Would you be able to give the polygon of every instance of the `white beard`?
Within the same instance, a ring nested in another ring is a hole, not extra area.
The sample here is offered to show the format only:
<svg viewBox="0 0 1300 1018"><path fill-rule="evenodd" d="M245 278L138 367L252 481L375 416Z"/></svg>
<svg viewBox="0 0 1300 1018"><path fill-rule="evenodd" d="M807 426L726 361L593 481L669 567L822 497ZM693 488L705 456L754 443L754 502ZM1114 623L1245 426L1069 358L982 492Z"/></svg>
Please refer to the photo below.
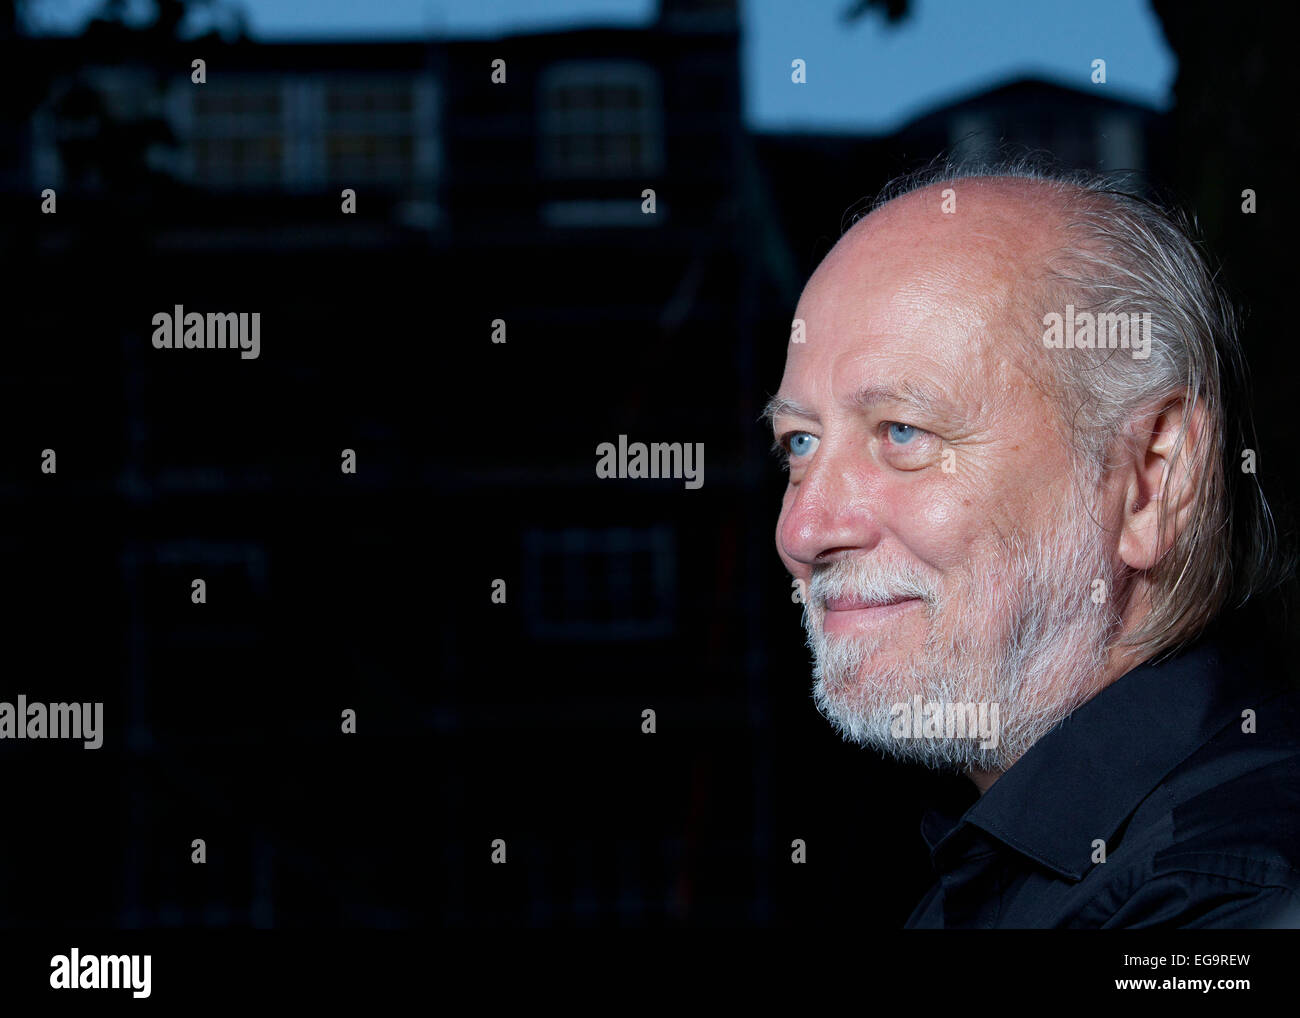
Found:
<svg viewBox="0 0 1300 1018"><path fill-rule="evenodd" d="M1038 740L1099 690L1118 623L1114 570L1085 508L1060 514L1066 529L1064 535L1044 534L1030 542L1014 541L998 560L976 562L951 594L943 593L915 566L872 562L871 557L840 561L813 572L802 618L814 656L814 699L818 709L848 741L938 770L1004 772ZM923 650L906 662L872 666L871 660L888 634L826 636L823 629L826 598L851 595L880 600L901 596L921 597L929 627ZM912 702L917 694L925 704L996 704L998 730L995 745L982 745L979 737L900 738L895 732L896 705ZM1095 579L1104 581L1106 597L1099 606L1092 599Z"/></svg>

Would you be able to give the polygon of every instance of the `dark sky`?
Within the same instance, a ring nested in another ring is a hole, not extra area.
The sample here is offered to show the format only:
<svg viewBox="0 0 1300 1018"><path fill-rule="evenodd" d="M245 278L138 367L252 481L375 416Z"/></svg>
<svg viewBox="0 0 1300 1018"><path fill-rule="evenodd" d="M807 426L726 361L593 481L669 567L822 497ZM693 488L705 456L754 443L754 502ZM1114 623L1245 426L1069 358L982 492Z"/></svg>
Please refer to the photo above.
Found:
<svg viewBox="0 0 1300 1018"><path fill-rule="evenodd" d="M887 26L877 14L848 26L839 18L849 0L743 0L746 115L752 126L763 129L869 132L890 130L916 115L975 90L1028 74L1084 89L1104 87L1110 95L1165 109L1177 64L1146 1L1133 0L913 0L911 15L899 26ZM657 0L241 0L252 34L263 39L342 36L494 35L575 25L638 25L652 18ZM34 0L33 26L52 31L76 31L99 0ZM806 84L791 83L791 61L797 57L807 62ZM1106 60L1107 84L1091 83L1092 60ZM131 0L148 11L148 0Z"/></svg>

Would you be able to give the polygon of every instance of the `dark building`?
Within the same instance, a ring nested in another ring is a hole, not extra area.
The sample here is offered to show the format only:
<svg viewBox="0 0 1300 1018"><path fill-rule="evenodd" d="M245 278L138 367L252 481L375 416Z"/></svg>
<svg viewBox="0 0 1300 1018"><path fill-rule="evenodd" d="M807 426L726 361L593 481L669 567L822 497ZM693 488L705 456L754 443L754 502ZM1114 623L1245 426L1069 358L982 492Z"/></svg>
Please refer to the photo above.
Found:
<svg viewBox="0 0 1300 1018"><path fill-rule="evenodd" d="M60 671L83 676L111 718L96 808L127 825L77 916L112 925L724 920L751 904L760 919L772 908L764 860L770 775L753 740L768 722L765 618L788 601L767 530L747 507L773 498L756 419L797 291L741 118L739 36L733 4L668 4L654 25L425 43L254 44L247 41L146 45L124 30L113 39L32 40L26 54L49 85L27 120L26 170L4 200L22 226L8 243L33 251L14 283L31 297L21 325L41 340L7 380L12 391L9 488L42 539L9 547L19 569L49 577L23 619L40 634L69 574L78 574L113 612L88 621L88 642L60 647ZM260 312L261 356L152 349L151 316L173 309ZM619 439L703 447L703 485L597 478L596 448ZM42 568L76 493L97 505L94 526ZM24 468L33 447L60 450L57 481ZM19 923L47 908L15 887L6 914ZM502 871L486 863L495 836L523 863ZM357 739L339 736L340 709L358 710ZM189 863L193 837L208 839L207 867ZM657 711L661 735L641 737L644 709ZM210 604L191 604L192 578L208 582ZM44 188L57 192L57 213L36 214ZM342 449L357 451L357 475L340 475ZM506 580L506 604L489 600L494 579ZM105 648L96 671L84 663L90 646Z"/></svg>

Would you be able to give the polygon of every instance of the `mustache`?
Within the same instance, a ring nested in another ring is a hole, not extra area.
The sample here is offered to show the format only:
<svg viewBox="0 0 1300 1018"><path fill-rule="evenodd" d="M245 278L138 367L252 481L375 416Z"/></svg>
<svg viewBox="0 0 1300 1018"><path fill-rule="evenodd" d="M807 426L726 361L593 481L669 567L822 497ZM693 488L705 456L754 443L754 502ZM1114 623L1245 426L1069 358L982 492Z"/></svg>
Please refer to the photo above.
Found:
<svg viewBox="0 0 1300 1018"><path fill-rule="evenodd" d="M937 601L939 593L934 583L916 566L905 563L877 563L859 559L840 561L815 569L808 586L808 604L824 611L826 601L831 598L852 598L870 602L886 602L902 598L918 598L930 606Z"/></svg>

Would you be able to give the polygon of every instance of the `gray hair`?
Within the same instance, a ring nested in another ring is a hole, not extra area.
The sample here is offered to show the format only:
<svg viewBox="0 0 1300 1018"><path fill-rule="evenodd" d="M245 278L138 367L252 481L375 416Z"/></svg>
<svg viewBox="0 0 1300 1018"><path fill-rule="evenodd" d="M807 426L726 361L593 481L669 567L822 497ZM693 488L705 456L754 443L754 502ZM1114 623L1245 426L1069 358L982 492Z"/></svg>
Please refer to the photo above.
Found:
<svg viewBox="0 0 1300 1018"><path fill-rule="evenodd" d="M1093 485L1105 474L1111 453L1128 438L1131 421L1178 398L1186 400L1183 424L1171 456L1171 468L1157 512L1159 534L1165 538L1171 525L1167 510L1174 485L1194 484L1192 515L1150 573L1151 614L1123 642L1138 648L1142 660L1170 653L1198 636L1232 599L1239 605L1288 578L1290 563L1281 559L1278 530L1255 475L1243 473L1238 457L1257 446L1247 404L1247 370L1239 338L1240 319L1201 249L1195 222L1174 207L1142 194L1129 177L1045 168L1041 161L1014 159L997 162L948 161L892 181L860 217L909 192L962 179L1000 177L1039 182L1050 187L1067 222L1062 244L1048 268L1046 289L1084 311L1128 315L1149 312L1151 319L1149 359L1138 360L1116 349L1096 349L1094 357L1056 357L1051 380L1062 401L1062 415L1076 468ZM1192 411L1200 403L1205 422L1192 448L1185 450Z"/></svg>

